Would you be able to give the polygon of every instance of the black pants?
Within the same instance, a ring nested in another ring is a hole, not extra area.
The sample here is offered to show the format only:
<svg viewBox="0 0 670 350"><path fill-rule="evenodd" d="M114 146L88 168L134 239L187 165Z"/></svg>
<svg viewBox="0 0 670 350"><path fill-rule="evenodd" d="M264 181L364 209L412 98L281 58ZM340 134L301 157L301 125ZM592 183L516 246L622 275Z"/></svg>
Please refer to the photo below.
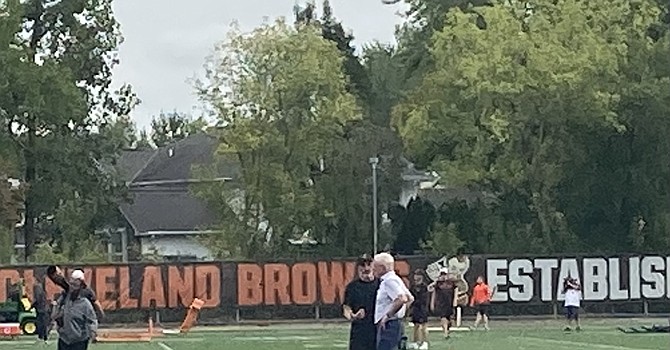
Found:
<svg viewBox="0 0 670 350"><path fill-rule="evenodd" d="M61 340L59 338L58 346L57 350L86 350L88 349L89 341L87 340L88 341L79 342L71 344L67 344Z"/></svg>
<svg viewBox="0 0 670 350"><path fill-rule="evenodd" d="M49 327L50 321L50 314L47 312L37 311L36 325L38 338L40 340L46 341L48 338Z"/></svg>
<svg viewBox="0 0 670 350"><path fill-rule="evenodd" d="M579 307L571 306L567 306L566 309L566 316L567 320L572 321L578 321L579 319Z"/></svg>
<svg viewBox="0 0 670 350"><path fill-rule="evenodd" d="M368 322L364 322L356 323L352 324L350 335L349 346L349 350L376 350L376 339L377 331L376 327L372 321Z"/></svg>

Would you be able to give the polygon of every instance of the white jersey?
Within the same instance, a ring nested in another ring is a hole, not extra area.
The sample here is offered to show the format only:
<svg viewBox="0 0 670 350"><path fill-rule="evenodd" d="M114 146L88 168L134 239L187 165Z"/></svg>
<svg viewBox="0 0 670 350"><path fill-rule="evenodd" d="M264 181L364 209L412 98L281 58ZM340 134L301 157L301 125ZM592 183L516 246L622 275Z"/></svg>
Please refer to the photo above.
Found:
<svg viewBox="0 0 670 350"><path fill-rule="evenodd" d="M565 299L564 303L565 307L575 307L579 308L580 307L581 295L580 291L575 289L568 289L565 293Z"/></svg>

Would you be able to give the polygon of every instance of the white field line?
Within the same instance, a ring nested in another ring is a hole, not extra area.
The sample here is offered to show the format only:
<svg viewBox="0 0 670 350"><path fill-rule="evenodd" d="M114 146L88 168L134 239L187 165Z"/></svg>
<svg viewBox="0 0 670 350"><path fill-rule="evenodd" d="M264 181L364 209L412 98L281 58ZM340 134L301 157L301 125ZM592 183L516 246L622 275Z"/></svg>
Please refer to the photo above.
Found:
<svg viewBox="0 0 670 350"><path fill-rule="evenodd" d="M161 343L165 343L182 342L201 342L205 340L204 338L171 338L167 339L164 338L159 340L161 341L155 340Z"/></svg>
<svg viewBox="0 0 670 350"><path fill-rule="evenodd" d="M164 350L173 350L172 348L165 344L161 342L159 342L158 345Z"/></svg>
<svg viewBox="0 0 670 350"><path fill-rule="evenodd" d="M568 346L581 348L584 349L593 349L616 350L649 350L651 349L638 348L634 348L614 345L583 342L579 342L563 340L546 339L542 338L528 337L508 337L521 342L525 341L529 341L537 343L545 343Z"/></svg>

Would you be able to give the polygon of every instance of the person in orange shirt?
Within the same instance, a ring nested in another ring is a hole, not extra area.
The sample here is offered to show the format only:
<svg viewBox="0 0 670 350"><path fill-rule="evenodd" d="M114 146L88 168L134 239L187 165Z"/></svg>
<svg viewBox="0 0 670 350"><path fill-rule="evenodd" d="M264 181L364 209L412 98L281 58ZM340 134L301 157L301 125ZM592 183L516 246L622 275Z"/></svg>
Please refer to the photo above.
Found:
<svg viewBox="0 0 670 350"><path fill-rule="evenodd" d="M472 297L470 301L470 306L474 308L477 313L474 327L476 330L483 319L485 330L489 330L489 307L493 291L491 291L489 287L484 281L483 277L479 276L476 281L476 284L472 292Z"/></svg>

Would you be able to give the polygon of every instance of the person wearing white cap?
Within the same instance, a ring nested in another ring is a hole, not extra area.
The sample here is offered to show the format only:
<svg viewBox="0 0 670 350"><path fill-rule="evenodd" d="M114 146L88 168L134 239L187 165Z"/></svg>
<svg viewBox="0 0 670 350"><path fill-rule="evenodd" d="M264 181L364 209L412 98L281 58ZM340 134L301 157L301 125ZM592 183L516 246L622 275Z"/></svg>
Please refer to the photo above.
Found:
<svg viewBox="0 0 670 350"><path fill-rule="evenodd" d="M60 268L54 265L47 267L47 277L55 284L61 287L63 291L58 299L54 302L54 306L52 314L52 318L60 328L62 325L62 321L61 313L66 297L70 290L70 284ZM97 314L99 319L104 316L104 312L100 303L97 299L94 291L87 287L85 281L85 274L83 270L78 269L71 272L71 279L83 282L82 288L79 292L80 295L89 301L94 308Z"/></svg>
<svg viewBox="0 0 670 350"><path fill-rule="evenodd" d="M62 306L59 311L62 320L59 328L58 347L59 350L87 350L90 342L94 340L98 325L98 321L92 304L82 293L85 287L85 283L82 279L74 278L79 277L79 273L71 275L73 276L69 282L69 286L67 294L63 295L60 303Z"/></svg>
<svg viewBox="0 0 670 350"><path fill-rule="evenodd" d="M89 300L94 308L99 318L101 318L105 315L101 303L97 299L95 292L91 288L87 286L85 279L85 274L83 270L77 269L72 272L71 277L73 280L77 280L81 282L83 287L80 293L81 296Z"/></svg>
<svg viewBox="0 0 670 350"><path fill-rule="evenodd" d="M74 270L71 275L71 278L76 280L85 281L85 274L83 270L76 269L78 270Z"/></svg>

